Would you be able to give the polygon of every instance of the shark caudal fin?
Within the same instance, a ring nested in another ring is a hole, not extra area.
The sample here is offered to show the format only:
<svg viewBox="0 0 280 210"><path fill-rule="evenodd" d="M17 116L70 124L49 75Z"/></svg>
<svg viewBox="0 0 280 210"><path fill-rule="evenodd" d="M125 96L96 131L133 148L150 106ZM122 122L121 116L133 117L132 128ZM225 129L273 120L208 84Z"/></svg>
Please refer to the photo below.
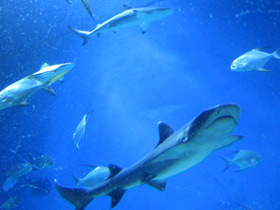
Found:
<svg viewBox="0 0 280 210"><path fill-rule="evenodd" d="M68 201L76 207L76 210L84 210L86 207L94 198L93 198L89 196L89 192L87 190L81 189L69 188L63 187L61 186L56 183L56 188L61 196L66 200Z"/></svg>
<svg viewBox="0 0 280 210"><path fill-rule="evenodd" d="M274 58L279 59L280 59L280 48L278 49L277 50L273 52Z"/></svg>
<svg viewBox="0 0 280 210"><path fill-rule="evenodd" d="M72 28L71 26L68 26L69 30L73 33L82 38L83 40L82 46L86 45L90 37L90 32L86 31L84 31Z"/></svg>

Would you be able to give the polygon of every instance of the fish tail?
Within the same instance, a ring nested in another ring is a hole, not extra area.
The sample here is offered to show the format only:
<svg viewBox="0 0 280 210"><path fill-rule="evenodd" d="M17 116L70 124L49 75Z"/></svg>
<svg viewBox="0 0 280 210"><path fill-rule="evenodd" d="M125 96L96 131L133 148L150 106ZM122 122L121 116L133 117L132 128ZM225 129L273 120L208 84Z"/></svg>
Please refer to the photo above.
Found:
<svg viewBox="0 0 280 210"><path fill-rule="evenodd" d="M88 41L91 36L90 35L91 33L92 32L79 30L77 29L72 28L74 27L68 26L69 30L73 33L82 38L83 40L82 46L86 45Z"/></svg>
<svg viewBox="0 0 280 210"><path fill-rule="evenodd" d="M222 156L219 157L224 160L227 164L223 171L224 172L231 166L232 162L230 159Z"/></svg>
<svg viewBox="0 0 280 210"><path fill-rule="evenodd" d="M73 178L75 182L75 189L80 183L80 179L73 175Z"/></svg>
<svg viewBox="0 0 280 210"><path fill-rule="evenodd" d="M274 58L279 59L280 59L280 48L275 51L273 53Z"/></svg>
<svg viewBox="0 0 280 210"><path fill-rule="evenodd" d="M94 199L87 190L83 189L68 188L64 187L61 186L56 183L56 188L61 196L66 200L72 204L76 207L76 210L84 210L89 203Z"/></svg>

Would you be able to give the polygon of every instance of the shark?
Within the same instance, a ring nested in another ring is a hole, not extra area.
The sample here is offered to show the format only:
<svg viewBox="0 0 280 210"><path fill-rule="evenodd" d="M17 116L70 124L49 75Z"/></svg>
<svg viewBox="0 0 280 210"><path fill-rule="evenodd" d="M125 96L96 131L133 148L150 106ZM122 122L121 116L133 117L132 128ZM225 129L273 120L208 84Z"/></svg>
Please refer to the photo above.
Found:
<svg viewBox="0 0 280 210"><path fill-rule="evenodd" d="M125 11L121 13L116 15L108 20L102 23L97 25L96 28L91 31L84 31L72 28L70 25L69 28L73 33L77 35L83 39L83 46L87 43L90 37L95 36L100 36L100 34L110 31L115 32L122 28L126 28L132 26L140 25L143 35L147 30L150 22L160 19L169 15L173 13L173 10L169 8L157 7L149 7L137 8L133 8L127 5L124 5Z"/></svg>
<svg viewBox="0 0 280 210"><path fill-rule="evenodd" d="M207 109L176 132L167 124L163 122L159 122L159 141L156 147L139 161L127 168L122 168L115 165L108 165L111 174L106 181L102 182L91 190L83 188L75 188L63 187L56 182L56 188L62 197L74 205L76 210L84 210L92 200L101 196L111 196L111 208L114 208L122 198L126 191L134 187L146 184L151 186L163 192L168 178L183 172L198 164L216 150L229 146L242 138L241 135L231 135L239 122L241 109L239 105L227 103L229 104L223 104Z"/></svg>
<svg viewBox="0 0 280 210"><path fill-rule="evenodd" d="M49 86L58 80L62 80L63 76L67 73L73 68L74 64L70 63L63 64L59 64L51 66L44 64L40 70L15 82L3 89L0 93L0 109L3 109L11 107L15 107L28 106L27 100L36 92L40 89L42 89L46 91L52 95L56 95L55 94L54 90Z"/></svg>

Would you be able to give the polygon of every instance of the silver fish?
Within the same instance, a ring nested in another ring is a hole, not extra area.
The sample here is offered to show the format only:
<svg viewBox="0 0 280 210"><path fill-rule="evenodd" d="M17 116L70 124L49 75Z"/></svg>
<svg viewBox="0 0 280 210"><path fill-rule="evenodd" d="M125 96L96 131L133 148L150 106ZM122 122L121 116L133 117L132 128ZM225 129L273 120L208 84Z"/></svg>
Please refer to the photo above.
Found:
<svg viewBox="0 0 280 210"><path fill-rule="evenodd" d="M225 171L233 164L237 165L239 167L238 171L244 171L244 170L249 168L255 166L262 161L262 159L261 155L254 151L248 150L241 150L237 152L236 153L235 151L236 155L231 161L230 159L225 157L221 157L222 159L226 161L227 165L225 169L223 170Z"/></svg>
<svg viewBox="0 0 280 210"><path fill-rule="evenodd" d="M73 33L77 35L83 39L83 45L85 45L88 41L90 37L94 36L98 36L103 33L110 31L115 32L119 30L120 29L132 26L140 25L142 29L142 33L146 32L151 21L157 20L169 15L173 12L170 8L154 7L134 8L128 7L126 4L125 9L125 11L113 17L101 24L98 24L94 30L90 31L83 31L71 28L70 26L69 28Z"/></svg>
<svg viewBox="0 0 280 210"><path fill-rule="evenodd" d="M34 157L30 155L30 163L32 164L33 168L39 170L52 167L54 166L54 162L53 158L45 154L41 154L40 156L36 157Z"/></svg>
<svg viewBox="0 0 280 210"><path fill-rule="evenodd" d="M15 196L13 197L12 197L5 201L0 207L0 209L6 210L10 210L15 209L17 208L19 201L20 196L19 198L19 196Z"/></svg>
<svg viewBox="0 0 280 210"><path fill-rule="evenodd" d="M192 120L175 133L172 128L163 122L159 123L159 127L160 139L156 148L139 161L127 168L123 168L113 165L108 165L111 173L109 178L92 189L88 190L79 188L67 188L56 184L56 188L62 197L73 204L77 210L83 210L95 198L108 195L112 198L111 208L114 208L119 202L126 191L134 187L147 184L161 191L164 191L167 179L175 175L185 171L191 168L199 163L209 156L213 151L229 146L243 137L231 134L239 122L240 114L240 106L233 104L224 104L208 109Z"/></svg>
<svg viewBox="0 0 280 210"><path fill-rule="evenodd" d="M230 67L232 71L242 72L251 71L263 71L265 72L270 71L263 68L264 65L272 58L280 59L280 49L279 49L274 52L270 54L259 50L262 48L257 48L259 49L254 49L242 55L233 61L233 62Z"/></svg>
<svg viewBox="0 0 280 210"><path fill-rule="evenodd" d="M75 187L77 187L80 185L81 185L87 188L87 189L91 189L98 185L99 184L105 181L110 175L110 171L108 167L96 166L90 166L93 167L93 170L87 174L87 175L80 179L74 176L73 177L76 183Z"/></svg>
<svg viewBox="0 0 280 210"><path fill-rule="evenodd" d="M76 128L76 129L73 135L73 142L75 145L78 150L79 148L79 144L81 140L82 139L84 138L85 130L88 119L88 116L92 113L90 112L84 115L84 116Z"/></svg>

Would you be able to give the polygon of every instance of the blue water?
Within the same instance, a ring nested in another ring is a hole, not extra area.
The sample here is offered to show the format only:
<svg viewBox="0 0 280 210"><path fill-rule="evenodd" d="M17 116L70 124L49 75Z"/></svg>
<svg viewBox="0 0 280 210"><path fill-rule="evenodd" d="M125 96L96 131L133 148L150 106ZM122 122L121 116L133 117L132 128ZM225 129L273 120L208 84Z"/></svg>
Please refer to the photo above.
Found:
<svg viewBox="0 0 280 210"><path fill-rule="evenodd" d="M15 0L0 1L0 85L2 89L16 81L39 70L41 65L46 62L50 65L74 61L75 67L66 75L63 83L56 82L53 86L57 94L56 98L40 90L30 98L28 107L1 109L0 116L0 156L0 180L1 186L5 179L5 173L12 165L21 161L18 155L26 158L30 155L47 154L55 158L55 167L33 172L21 177L20 181L8 193L0 192L0 204L12 196L20 195L20 201L17 209L26 210L75 209L72 205L61 198L54 186L54 180L65 186L74 187L73 175L81 177L91 170L79 165L84 164L105 165L112 164L127 167L137 161L154 148L158 141L157 121L164 121L176 130L207 108L219 104L229 102L237 103L242 107L241 119L235 133L246 136L242 140L231 146L215 152L202 162L189 170L168 180L166 190L160 192L146 185L129 190L115 209L184 210L226 210L231 209L280 210L279 126L280 112L280 61L272 58L265 67L273 72L248 72L242 73L229 71L231 62L240 55L254 48L270 46L266 51L270 53L280 47L280 1L242 0L223 1L205 0L167 0L155 6L167 6L174 10L173 14L161 20L152 22L147 32L143 36L139 27L133 27L91 38L86 46L81 46L82 40L67 29L68 25L84 30L91 30L96 26L79 0L72 0L72 6L64 0L28 0L20 2ZM248 149L256 151L262 155L263 160L258 166L236 174L234 166L224 173L225 162L218 155L225 155L241 149ZM98 24L123 11L123 3L138 7L150 1L88 0ZM85 113L93 111L88 122L85 139L81 140L79 152L72 142L72 134ZM47 179L52 185L51 191L45 195L40 195L24 185L39 179ZM91 202L87 209L110 209L110 197L102 197ZM10 151L18 147L17 155Z"/></svg>

